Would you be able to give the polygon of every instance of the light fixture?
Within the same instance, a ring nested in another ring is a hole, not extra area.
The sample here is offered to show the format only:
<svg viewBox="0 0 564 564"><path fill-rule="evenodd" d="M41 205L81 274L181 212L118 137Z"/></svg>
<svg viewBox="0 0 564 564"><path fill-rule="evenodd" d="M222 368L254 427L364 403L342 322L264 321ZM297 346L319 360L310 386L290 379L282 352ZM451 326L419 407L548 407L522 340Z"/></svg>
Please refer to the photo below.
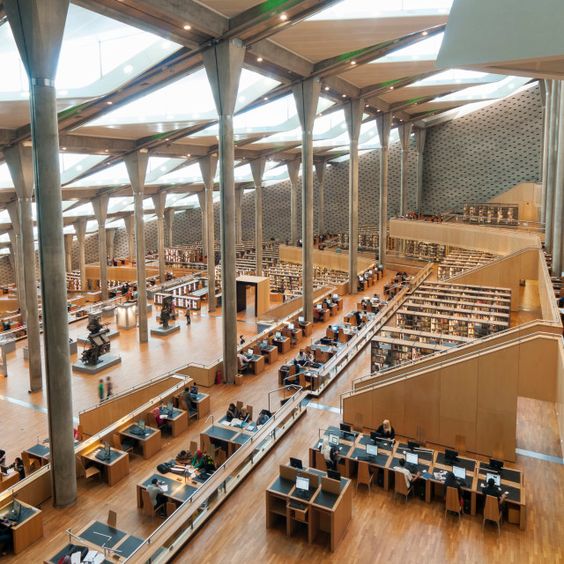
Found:
<svg viewBox="0 0 564 564"><path fill-rule="evenodd" d="M342 98L346 98L346 94L342 94Z"/></svg>
<svg viewBox="0 0 564 564"><path fill-rule="evenodd" d="M62 152L63 151L66 151L68 149L65 147L61 147Z"/></svg>
<svg viewBox="0 0 564 564"><path fill-rule="evenodd" d="M191 154L189 153L185 156L189 158L190 156L191 158Z"/></svg>
<svg viewBox="0 0 564 564"><path fill-rule="evenodd" d="M187 31L191 30L191 25L187 24L186 23L183 27L183 29Z"/></svg>
<svg viewBox="0 0 564 564"><path fill-rule="evenodd" d="M107 101L106 103L107 105L111 105L114 103L111 101Z"/></svg>
<svg viewBox="0 0 564 564"><path fill-rule="evenodd" d="M264 99L264 101L268 101L269 98L266 96L262 99Z"/></svg>
<svg viewBox="0 0 564 564"><path fill-rule="evenodd" d="M331 90L330 89L330 87L329 86L325 86L324 90L327 91Z"/></svg>
<svg viewBox="0 0 564 564"><path fill-rule="evenodd" d="M422 34L422 36L427 36L428 34L428 32L427 31L423 31Z"/></svg>
<svg viewBox="0 0 564 564"><path fill-rule="evenodd" d="M262 61L263 63L263 58L259 56L258 58L257 56L257 62L261 63Z"/></svg>
<svg viewBox="0 0 564 564"><path fill-rule="evenodd" d="M107 153L109 152L109 149L104 149L104 152Z"/></svg>
<svg viewBox="0 0 564 564"><path fill-rule="evenodd" d="M394 90L394 86L390 86L389 89L390 90Z"/></svg>
<svg viewBox="0 0 564 564"><path fill-rule="evenodd" d="M352 60L351 63L351 65L356 65L356 61Z"/></svg>
<svg viewBox="0 0 564 564"><path fill-rule="evenodd" d="M280 19L281 21L285 21L289 18L288 17L285 13L281 13L283 14L280 14Z"/></svg>

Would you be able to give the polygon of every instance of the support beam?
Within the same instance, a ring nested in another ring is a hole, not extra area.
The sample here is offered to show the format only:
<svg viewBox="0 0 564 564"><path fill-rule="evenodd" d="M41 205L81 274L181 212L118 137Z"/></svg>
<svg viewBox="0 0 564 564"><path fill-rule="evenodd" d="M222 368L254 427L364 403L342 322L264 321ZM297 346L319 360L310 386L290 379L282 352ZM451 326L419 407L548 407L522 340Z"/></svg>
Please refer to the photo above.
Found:
<svg viewBox="0 0 564 564"><path fill-rule="evenodd" d="M107 194L103 194L92 200L94 212L98 225L98 250L99 270L100 276L99 281L102 301L108 300L108 284L107 269L108 263L106 233L106 223L109 198Z"/></svg>
<svg viewBox="0 0 564 564"><path fill-rule="evenodd" d="M71 274L72 270L72 252L73 248L74 234L70 233L64 235L65 258L66 272Z"/></svg>
<svg viewBox="0 0 564 564"><path fill-rule="evenodd" d="M551 92L549 96L551 100L551 121L549 126L548 157L546 183L546 203L545 226L545 245L548 251L552 253L553 234L554 200L557 159L557 147L560 97L561 84L560 81L553 80L552 85Z"/></svg>
<svg viewBox="0 0 564 564"><path fill-rule="evenodd" d="M235 241L236 236L235 217L234 145L233 115L245 51L245 45L239 40L229 40L214 45L203 54L204 65L213 94L217 112L219 117L219 147L221 234L223 345L223 369L225 381L233 384L238 370L237 347L236 275L236 264Z"/></svg>
<svg viewBox="0 0 564 564"><path fill-rule="evenodd" d="M86 218L81 218L74 224L77 237L79 260L79 268L81 283L81 290L84 292L88 291L88 283L86 275L85 241L86 239L86 228L87 222Z"/></svg>
<svg viewBox="0 0 564 564"><path fill-rule="evenodd" d="M298 202L298 194L299 184L298 186L299 177L300 159L295 159L286 163L291 186L290 199L290 245L296 245L298 237L297 235L298 231L297 206Z"/></svg>
<svg viewBox="0 0 564 564"><path fill-rule="evenodd" d="M201 237L203 250L203 254L207 256L208 247L207 246L207 219L206 200L206 196L205 191L197 192L197 195L200 207L201 217Z"/></svg>
<svg viewBox="0 0 564 564"><path fill-rule="evenodd" d="M19 210L18 201L8 203L7 208L13 229L10 232L10 237L14 258L15 275L16 287L22 322L26 324L27 316L24 270L23 248L21 232L21 224L19 220Z"/></svg>
<svg viewBox="0 0 564 564"><path fill-rule="evenodd" d="M236 234L236 243L241 244L243 239L242 230L242 205L244 192L243 188L236 187L235 192L235 199L236 205L235 212Z"/></svg>
<svg viewBox="0 0 564 564"><path fill-rule="evenodd" d="M166 235L167 235L166 239L168 247L173 247L173 233L175 213L175 208L167 208L165 211L165 223Z"/></svg>
<svg viewBox="0 0 564 564"><path fill-rule="evenodd" d="M364 99L350 100L345 109L345 117L350 140L349 179L349 294L357 294L359 222L358 216L359 212L359 138L364 108Z"/></svg>
<svg viewBox="0 0 564 564"><path fill-rule="evenodd" d="M313 322L313 197L313 131L321 85L319 78L314 78L303 81L293 88L293 92L302 131L302 241L302 267L303 273L302 277L303 291L303 315L306 322Z"/></svg>
<svg viewBox="0 0 564 564"><path fill-rule="evenodd" d="M33 393L42 389L42 365L41 361L40 332L36 271L36 258L33 227L32 203L34 187L32 151L30 147L20 144L4 149L4 156L16 191L17 199L19 227L22 252L23 281L22 292L26 294L24 302L28 344L30 389ZM66 294L66 275L65 273L64 288Z"/></svg>
<svg viewBox="0 0 564 564"><path fill-rule="evenodd" d="M426 129L422 128L416 128L415 133L417 157L417 168L416 199L415 208L417 213L421 213L422 209L423 193L423 176L424 154L426 135Z"/></svg>
<svg viewBox="0 0 564 564"><path fill-rule="evenodd" d="M148 343L147 301L146 284L145 247L144 224L144 212L143 207L145 179L148 161L148 152L144 151L138 151L125 156L125 162L133 193L134 201L135 234L136 244L138 311L139 343Z"/></svg>
<svg viewBox="0 0 564 564"><path fill-rule="evenodd" d="M318 195L318 235L325 235L325 223L324 219L325 213L324 197L325 181L325 173L327 168L327 164L326 160L324 160L315 162L315 170L319 188Z"/></svg>
<svg viewBox="0 0 564 564"><path fill-rule="evenodd" d="M378 257L379 266L384 266L385 261L388 219L388 175L389 153L389 138L392 120L393 115L389 112L379 114L376 118L376 122L379 135L381 148L380 153L380 170L379 193L379 234Z"/></svg>
<svg viewBox="0 0 564 564"><path fill-rule="evenodd" d="M399 135L401 151L400 191L400 202L399 215L403 217L407 214L408 210L409 177L409 159L410 139L413 127L411 123L402 123L399 127Z"/></svg>
<svg viewBox="0 0 564 564"><path fill-rule="evenodd" d="M553 223L553 229L552 246L553 250L552 265L552 272L554 276L561 276L564 263L563 261L564 247L564 143L564 88L562 88L562 82L560 82L559 92L558 117L558 124L556 140L556 161L557 159L554 190Z"/></svg>
<svg viewBox="0 0 564 564"><path fill-rule="evenodd" d="M264 174L266 162L265 156L254 160L250 163L255 189L255 242L256 264L256 276L262 276L263 268L262 261L263 263L263 189L262 182Z"/></svg>
<svg viewBox="0 0 564 564"><path fill-rule="evenodd" d="M215 234L214 213L213 194L214 180L217 168L217 157L213 154L198 160L203 180L206 200L205 208L206 214L206 226L207 230L206 239L207 247L205 253L207 257L208 295L208 312L215 312L216 307L215 290Z"/></svg>
<svg viewBox="0 0 564 564"><path fill-rule="evenodd" d="M130 213L124 217L125 226L127 235L128 245L128 251L129 259L132 263L135 259L136 255L135 238L135 213Z"/></svg>
<svg viewBox="0 0 564 564"><path fill-rule="evenodd" d="M4 0L4 8L30 82L31 129L34 165L41 274L46 373L52 495L54 506L61 507L72 504L76 499L76 465L74 449L72 394L68 337L66 280L64 258L63 223L60 178L56 92L54 83L68 7L68 0Z"/></svg>
<svg viewBox="0 0 564 564"><path fill-rule="evenodd" d="M152 196L155 212L157 219L157 240L158 252L159 274L160 282L164 284L166 271L165 258L165 217L166 195L166 191L162 191Z"/></svg>
<svg viewBox="0 0 564 564"><path fill-rule="evenodd" d="M541 173L542 183L541 209L540 218L541 223L545 222L546 207L547 187L546 182L547 176L549 148L549 136L550 122L552 118L551 111L551 101L552 81L548 80L540 81L543 106L543 128L542 169Z"/></svg>

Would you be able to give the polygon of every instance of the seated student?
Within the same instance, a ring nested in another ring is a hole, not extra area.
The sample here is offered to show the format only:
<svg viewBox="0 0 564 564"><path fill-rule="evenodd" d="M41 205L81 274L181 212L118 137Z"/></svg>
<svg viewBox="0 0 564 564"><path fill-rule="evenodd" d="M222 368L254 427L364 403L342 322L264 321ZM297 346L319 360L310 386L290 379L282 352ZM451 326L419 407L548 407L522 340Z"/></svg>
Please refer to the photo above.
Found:
<svg viewBox="0 0 564 564"><path fill-rule="evenodd" d="M456 488L458 494L461 510L464 506L461 488L461 481L456 477L452 471L447 472L444 484L445 486L445 496L446 494L446 488L451 487Z"/></svg>
<svg viewBox="0 0 564 564"><path fill-rule="evenodd" d="M151 412L155 419L157 426L161 431L165 431L167 432L171 430L170 426L167 421L166 419L161 416L161 408L159 407L155 407Z"/></svg>
<svg viewBox="0 0 564 564"><path fill-rule="evenodd" d="M362 316L360 311L355 311L354 313L355 319L356 317L357 326L360 328L362 324Z"/></svg>
<svg viewBox="0 0 564 564"><path fill-rule="evenodd" d="M182 397L187 409L191 411L195 409L196 409L196 407L193 402L193 399L191 391L188 387L186 387L183 392Z"/></svg>
<svg viewBox="0 0 564 564"><path fill-rule="evenodd" d="M482 488L482 492L485 496L489 495L497 498L499 503L500 507L501 508L507 496L507 492L503 492L502 488L496 485L494 478L489 478L486 485Z"/></svg>
<svg viewBox="0 0 564 564"><path fill-rule="evenodd" d="M7 556L13 549L13 537L11 529L11 525L9 521L4 519L0 519L0 556Z"/></svg>
<svg viewBox="0 0 564 564"><path fill-rule="evenodd" d="M301 366L304 366L308 361L309 360L307 354L306 354L304 349L300 349L300 350L297 356L296 355L295 363Z"/></svg>
<svg viewBox="0 0 564 564"><path fill-rule="evenodd" d="M337 448L331 445L326 437L324 437L320 450L321 453L324 458L326 465L329 470L336 470L338 453Z"/></svg>
<svg viewBox="0 0 564 564"><path fill-rule="evenodd" d="M192 459L192 455L189 451L183 450L181 450L176 456L176 462L181 465L186 465L190 463Z"/></svg>
<svg viewBox="0 0 564 564"><path fill-rule="evenodd" d="M233 418L238 418L239 416L239 412L235 404L231 403L230 404L226 413L226 415L225 419L229 422L231 422Z"/></svg>
<svg viewBox="0 0 564 564"><path fill-rule="evenodd" d="M238 418L244 423L246 423L250 421L250 415L247 411L245 407L244 407L240 409L239 416Z"/></svg>
<svg viewBox="0 0 564 564"><path fill-rule="evenodd" d="M408 489L412 487L420 476L420 472L417 472L414 476L405 466L405 459L401 458L403 459L399 459L399 465L393 467L393 470L403 474L405 481L406 486Z"/></svg>
<svg viewBox="0 0 564 564"><path fill-rule="evenodd" d="M247 364L248 364L248 360L246 356L239 352L238 354L237 352L238 364L238 369L241 371L245 369Z"/></svg>
<svg viewBox="0 0 564 564"><path fill-rule="evenodd" d="M260 413L258 418L256 422L258 428L259 427L263 425L266 424L272 415L268 410L263 409Z"/></svg>
<svg viewBox="0 0 564 564"><path fill-rule="evenodd" d="M204 455L204 459L203 470L208 473L213 473L216 469L215 463L211 456L207 455Z"/></svg>
<svg viewBox="0 0 564 564"><path fill-rule="evenodd" d="M167 501L167 499L163 491L159 485L157 478L154 478L151 482L146 488L154 508L161 506L163 506L163 511Z"/></svg>
<svg viewBox="0 0 564 564"><path fill-rule="evenodd" d="M199 448L194 455L192 459L191 464L194 468L199 469L203 467L205 463L205 457L201 450Z"/></svg>
<svg viewBox="0 0 564 564"><path fill-rule="evenodd" d="M25 478L25 470L24 466L23 461L20 457L16 457L13 464L9 467L14 469L19 475L19 479L21 480Z"/></svg>
<svg viewBox="0 0 564 564"><path fill-rule="evenodd" d="M395 431L388 419L385 419L380 426L376 429L376 433L382 437L388 439L395 439Z"/></svg>

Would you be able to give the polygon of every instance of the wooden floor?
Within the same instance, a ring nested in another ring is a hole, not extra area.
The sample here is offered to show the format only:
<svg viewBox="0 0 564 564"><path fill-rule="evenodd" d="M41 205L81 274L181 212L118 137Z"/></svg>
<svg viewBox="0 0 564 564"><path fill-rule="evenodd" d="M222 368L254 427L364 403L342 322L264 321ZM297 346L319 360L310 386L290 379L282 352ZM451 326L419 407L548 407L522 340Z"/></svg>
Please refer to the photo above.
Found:
<svg viewBox="0 0 564 564"><path fill-rule="evenodd" d="M465 517L459 525L455 517L443 518L440 503L429 505L415 499L406 504L394 502L391 495L374 486L370 495L363 489L354 495L353 518L343 542L333 555L324 546L310 545L302 538L288 539L282 530L266 530L264 490L276 475L279 465L293 455L307 460L308 448L318 436L318 429L339 421L340 416L331 410L309 408L307 413L243 484L239 487L178 557L177 562L234 562L245 560L272 562L295 562L299 560L347 562L402 561L417 558L424 562L564 562L564 466L518 455L518 466L524 470L527 487L528 525L526 532L506 524L500 537L489 527L483 533L479 518ZM35 544L19 558L6 558L6 562L39 562L57 552L66 542L65 528L77 532L94 519L105 520L109 509L118 510L118 528L145 538L161 521L143 517L136 507L135 485L152 472L160 461L169 459L195 439L208 424L199 421L179 438L164 443L162 453L147 461L134 457L129 478L112 488L96 482L79 483L79 499L73 507L57 510L44 503L44 540ZM135 329L124 333L112 345L119 349L124 361L112 374L118 386L130 386L190 360L212 359L221 353L221 319L204 315L193 318L193 325L166 341L152 339L148 345L139 346ZM19 349L9 366L21 365L19 374L13 370L7 381L0 383L0 395L12 397L12 402L0 398L4 423L12 429L22 429L17 433L2 433L2 443L8 446L10 460L25 446L46 435L46 414L15 404L14 400L31 401L26 392L26 379ZM519 401L518 447L550 454L557 454L558 440L554 408L543 402ZM268 391L277 387L277 369L280 363L295 354L295 350L260 375L246 377L242 387L216 386L212 389L212 412L216 417L222 415L230 401L240 399L254 406L255 412L266 406ZM340 394L350 389L352 379L369 373L370 355L367 347L318 401L322 406L339 407ZM96 377L73 376L75 412L96 401ZM252 335L255 326L246 319L239 324L240 334ZM352 309L359 297L345 297L344 313ZM325 327L315 324L313 340L325 332ZM76 335L85 333L83 324L73 327ZM32 402L43 406L42 396L34 394ZM366 293L382 292L379 286Z"/></svg>

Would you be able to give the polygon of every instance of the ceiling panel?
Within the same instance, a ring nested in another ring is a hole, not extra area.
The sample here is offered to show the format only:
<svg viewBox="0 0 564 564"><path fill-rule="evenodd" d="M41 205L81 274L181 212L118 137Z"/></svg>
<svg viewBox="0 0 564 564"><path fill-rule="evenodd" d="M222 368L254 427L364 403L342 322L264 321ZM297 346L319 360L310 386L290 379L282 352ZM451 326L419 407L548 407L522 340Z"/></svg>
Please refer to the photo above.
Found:
<svg viewBox="0 0 564 564"><path fill-rule="evenodd" d="M192 126L199 122L168 122L164 123L160 122L158 123L144 123L106 126L82 126L73 132L79 135L86 135L96 137L112 138L121 139L134 140L153 135L157 135L181 129Z"/></svg>
<svg viewBox="0 0 564 564"><path fill-rule="evenodd" d="M418 75L432 71L437 69L434 61L415 61L411 62L383 63L368 64L359 66L350 71L340 74L341 77L361 88L372 85L414 75Z"/></svg>
<svg viewBox="0 0 564 564"><path fill-rule="evenodd" d="M226 16L231 17L240 13L258 4L262 3L262 0L201 0L200 3L213 9Z"/></svg>
<svg viewBox="0 0 564 564"><path fill-rule="evenodd" d="M421 97L434 96L439 96L445 93L456 91L476 85L476 83L470 84L446 84L426 86L416 87L406 87L391 91L379 96L379 98L389 103L394 103Z"/></svg>

